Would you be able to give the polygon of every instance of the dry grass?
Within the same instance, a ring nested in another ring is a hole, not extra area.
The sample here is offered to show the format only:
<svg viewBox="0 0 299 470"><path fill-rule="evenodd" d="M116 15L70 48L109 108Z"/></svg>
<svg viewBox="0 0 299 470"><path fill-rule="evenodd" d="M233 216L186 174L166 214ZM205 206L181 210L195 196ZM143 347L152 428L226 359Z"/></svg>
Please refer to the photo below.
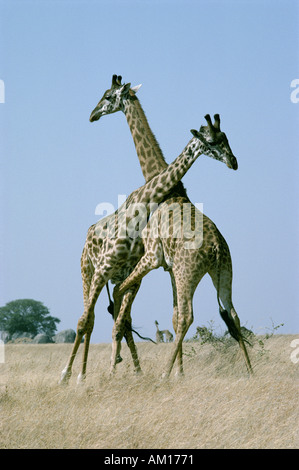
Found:
<svg viewBox="0 0 299 470"><path fill-rule="evenodd" d="M56 384L69 354L72 345L41 345L27 344L5 345L5 364L0 364L0 448L51 448L162 449L235 448L298 448L297 428L298 424L298 365L289 360L292 349L289 345L296 336L276 335L265 342L267 351L262 356L259 348L255 347L250 353L255 372L254 377L248 378L242 358L237 347L229 347L219 351L208 344L184 343L185 378L178 380L173 376L165 383L158 380L171 345L167 344L156 345L139 342L138 347L144 374L140 379L134 376L127 346L123 346L122 354L125 360L118 366L117 375L111 381L107 374L110 358L110 344L91 345L87 380L84 386L76 386L76 376L79 371L80 353L74 364L74 373L69 385L64 388Z"/></svg>

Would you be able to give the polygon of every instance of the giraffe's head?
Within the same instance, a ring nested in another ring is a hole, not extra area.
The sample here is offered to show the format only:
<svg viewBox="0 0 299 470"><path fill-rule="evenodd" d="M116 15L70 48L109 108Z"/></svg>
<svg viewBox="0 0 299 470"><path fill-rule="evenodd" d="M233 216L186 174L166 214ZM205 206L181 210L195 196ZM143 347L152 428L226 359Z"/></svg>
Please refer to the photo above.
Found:
<svg viewBox="0 0 299 470"><path fill-rule="evenodd" d="M209 113L205 117L207 122L207 126L201 126L199 131L192 129L191 131L194 136L199 139L202 145L202 149L204 154L212 158L216 159L225 163L228 167L232 169L237 170L238 166L237 159L233 154L231 149L227 138L225 133L220 130L220 117L218 113L214 115L215 121L213 125Z"/></svg>
<svg viewBox="0 0 299 470"><path fill-rule="evenodd" d="M132 88L130 83L125 84L121 84L122 76L113 75L112 80L112 84L110 89L106 90L103 96L95 108L92 112L90 116L90 122L99 120L101 116L114 113L118 111L124 111L124 105L125 101L136 94L141 85Z"/></svg>

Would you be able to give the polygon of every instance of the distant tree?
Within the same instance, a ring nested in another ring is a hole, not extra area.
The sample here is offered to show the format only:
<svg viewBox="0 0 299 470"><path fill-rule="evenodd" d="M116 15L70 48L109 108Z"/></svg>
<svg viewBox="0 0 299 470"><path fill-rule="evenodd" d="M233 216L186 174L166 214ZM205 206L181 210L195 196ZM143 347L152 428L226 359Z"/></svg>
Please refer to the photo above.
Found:
<svg viewBox="0 0 299 470"><path fill-rule="evenodd" d="M35 336L40 333L44 333L50 337L54 335L56 330L56 323L60 323L60 319L51 316L48 308L41 302L30 299L21 299L9 302L5 306L0 308L0 330L7 332L10 336L16 333L29 333Z"/></svg>

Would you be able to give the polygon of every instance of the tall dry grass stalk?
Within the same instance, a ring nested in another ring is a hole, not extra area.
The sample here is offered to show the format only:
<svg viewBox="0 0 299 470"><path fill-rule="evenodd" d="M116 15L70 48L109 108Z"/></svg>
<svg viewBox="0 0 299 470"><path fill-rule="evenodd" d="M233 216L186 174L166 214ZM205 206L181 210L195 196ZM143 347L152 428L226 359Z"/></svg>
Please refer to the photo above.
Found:
<svg viewBox="0 0 299 470"><path fill-rule="evenodd" d="M267 341L264 353L257 347L249 350L255 374L249 379L237 345L218 351L210 344L184 343L185 378L178 380L173 376L165 383L158 380L172 344L155 345L146 343L137 343L144 375L138 378L134 376L131 359L125 344L122 351L124 361L119 365L114 379L109 379L108 374L111 346L107 344L91 345L86 385L76 386L76 375L79 370L80 353L75 361L73 376L68 386L61 387L57 383L71 349L71 345L54 345L14 344L5 346L5 363L0 365L0 448L63 448L150 449L247 448L298 448L298 365L291 361L291 341L297 337L288 335L275 335Z"/></svg>

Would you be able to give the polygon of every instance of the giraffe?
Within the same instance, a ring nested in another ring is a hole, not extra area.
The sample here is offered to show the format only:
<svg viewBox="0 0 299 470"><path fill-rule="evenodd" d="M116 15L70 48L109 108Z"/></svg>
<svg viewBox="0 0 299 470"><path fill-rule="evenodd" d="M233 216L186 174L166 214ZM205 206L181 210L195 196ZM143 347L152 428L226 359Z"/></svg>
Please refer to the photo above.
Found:
<svg viewBox="0 0 299 470"><path fill-rule="evenodd" d="M159 325L157 321L155 321L156 329L156 343L159 343L164 342L164 337L163 332L159 330Z"/></svg>
<svg viewBox="0 0 299 470"><path fill-rule="evenodd" d="M157 320L155 321L156 329L156 341L157 343L164 342L164 335L165 337L166 342L172 342L173 340L173 335L168 329L164 330L159 330L159 324Z"/></svg>
<svg viewBox="0 0 299 470"><path fill-rule="evenodd" d="M165 337L165 342L173 342L173 335L167 328L166 330L162 330L162 332Z"/></svg>
<svg viewBox="0 0 299 470"><path fill-rule="evenodd" d="M193 136L180 155L162 171L141 187L131 193L127 199L116 212L102 219L89 228L81 259L81 269L83 284L84 311L78 322L75 341L67 364L61 374L60 383L67 383L71 375L72 365L81 341L84 335L84 346L82 366L77 382L83 381L86 375L86 369L90 338L94 323L94 308L101 291L110 279L113 284L118 285L127 278L143 255L144 249L140 234L148 219L150 212L162 202L171 190L181 179L194 162L202 153L230 165L229 153L224 152L221 143L213 141L211 136L206 141L206 133L192 129ZM139 281L122 296L115 296L115 312L121 311L121 320L130 319L129 310L140 286ZM119 339L120 335L118 331L113 338L111 367L109 371L114 372L115 365L119 360L120 343ZM140 372L140 367L137 352L132 335L131 329L127 328L128 341L136 372ZM139 218L135 215L139 212ZM122 338L124 334L122 330L121 334Z"/></svg>
<svg viewBox="0 0 299 470"><path fill-rule="evenodd" d="M230 253L227 243L213 222L203 214L203 244L199 249L192 252L185 250L185 242L182 248L182 240L178 243L170 238L171 246L171 256L169 262L162 267L170 273L173 292L173 326L177 336L174 346L174 351L166 369L165 376L170 374L175 359L177 356L178 373L183 375L182 348L182 341L193 319L193 313L192 302L194 291L204 274L209 273L217 292L217 298L220 314L233 338L237 340L243 353L247 369L251 373L252 369L240 328L240 322L232 303L232 265ZM107 90L90 116L91 122L98 120L101 116L119 111L124 112L132 135L143 174L146 181L164 169L167 165L159 145L150 127L136 94L141 85L131 88L129 84L121 85L122 76L113 75L111 88ZM168 207L174 203L183 206L185 202L191 205L193 224L196 213L196 209L189 199L181 181L168 197L163 206L164 211L160 209L151 223L156 221L158 228L164 212L168 213ZM220 139L224 135L220 130L220 116L215 114L215 124L213 125L209 116L207 116L208 125L204 131L214 139ZM188 313L187 318L188 327L181 333L182 325L178 321L180 313L181 323L186 321L181 312L187 309ZM236 159L230 150L230 167L236 170L238 166ZM176 260L180 259L181 270L173 265L173 256L176 252ZM125 292L125 287L132 284L129 278L121 287L121 291ZM196 272L195 283L190 276L190 272ZM115 298L119 294L117 285L115 291ZM182 272L186 272L186 277L182 276ZM224 140L221 145L229 143ZM224 308L220 302L220 298L223 302Z"/></svg>

